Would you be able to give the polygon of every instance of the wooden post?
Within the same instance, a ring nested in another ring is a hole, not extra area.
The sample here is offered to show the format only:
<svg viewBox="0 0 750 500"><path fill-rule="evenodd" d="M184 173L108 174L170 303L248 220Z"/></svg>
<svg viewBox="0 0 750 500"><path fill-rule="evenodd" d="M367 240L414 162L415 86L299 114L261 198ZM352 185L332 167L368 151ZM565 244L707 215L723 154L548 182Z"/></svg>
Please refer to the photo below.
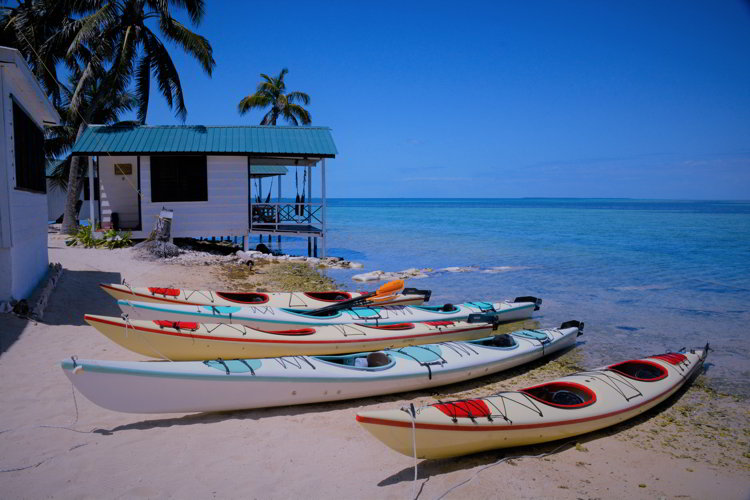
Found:
<svg viewBox="0 0 750 500"><path fill-rule="evenodd" d="M253 228L253 166L249 156L247 158L247 200L249 204L247 220L247 238L244 247L247 252L250 248L250 234Z"/></svg>
<svg viewBox="0 0 750 500"><path fill-rule="evenodd" d="M275 228L278 232L278 226L280 222L280 205L282 197L282 190L281 185L282 175L279 175L277 185L277 204L275 207L275 218L276 226ZM281 236L277 234L277 241L279 252L281 249Z"/></svg>
<svg viewBox="0 0 750 500"><path fill-rule="evenodd" d="M311 167L308 163L307 170L307 177L308 181L307 186L307 194L306 203L309 208L312 199L312 191L311 187L312 183L312 176L311 178L312 172ZM308 209L307 213L308 215L306 219L309 224L311 221L310 214L310 210Z"/></svg>
<svg viewBox="0 0 750 500"><path fill-rule="evenodd" d="M327 206L326 197L326 189L325 168L326 164L324 157L321 161L321 190L322 212L322 225L321 229L322 245L322 256L324 259L327 255L326 248L326 210Z"/></svg>
<svg viewBox="0 0 750 500"><path fill-rule="evenodd" d="M90 209L89 217L92 233L96 230L95 217L95 205L94 201L96 196L94 190L94 170L93 165L94 157L90 156L88 159L88 171L89 193L89 211Z"/></svg>

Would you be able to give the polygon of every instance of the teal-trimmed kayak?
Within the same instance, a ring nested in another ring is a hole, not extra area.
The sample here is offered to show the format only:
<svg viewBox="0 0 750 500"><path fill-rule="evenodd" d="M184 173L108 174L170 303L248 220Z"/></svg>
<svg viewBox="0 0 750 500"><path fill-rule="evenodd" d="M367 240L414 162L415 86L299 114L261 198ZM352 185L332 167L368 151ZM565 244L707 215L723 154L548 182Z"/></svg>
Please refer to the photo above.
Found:
<svg viewBox="0 0 750 500"><path fill-rule="evenodd" d="M78 390L95 404L116 411L139 413L159 413L233 410L329 401L408 391L449 384L505 370L572 346L583 328L583 323L567 322L557 329L534 330L535 338L521 332L492 336L465 342L448 342L341 355L279 357L275 358L176 362L131 362L70 359L62 362L62 369Z"/></svg>
<svg viewBox="0 0 750 500"><path fill-rule="evenodd" d="M467 319L470 314L483 313L493 314L500 322L516 321L530 318L533 312L538 309L542 301L534 297L519 297L511 301L491 302L468 302L456 305L447 304L442 306L402 306L358 307L329 312L324 315L315 315L310 311L288 308L277 308L262 306L208 306L178 305L119 300L118 304L123 313L132 319L183 321L238 324L260 329L273 331L312 327L342 325L355 323L379 326L385 326L407 322L411 323L431 321L462 321Z"/></svg>

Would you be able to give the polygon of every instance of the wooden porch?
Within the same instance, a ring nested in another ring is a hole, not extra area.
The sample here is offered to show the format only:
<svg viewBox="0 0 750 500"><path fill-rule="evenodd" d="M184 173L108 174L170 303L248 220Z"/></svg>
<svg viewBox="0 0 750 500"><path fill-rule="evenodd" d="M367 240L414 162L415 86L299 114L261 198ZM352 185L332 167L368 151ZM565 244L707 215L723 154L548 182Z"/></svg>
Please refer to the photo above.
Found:
<svg viewBox="0 0 750 500"><path fill-rule="evenodd" d="M321 248L320 257L326 257L326 200L325 177L325 158L313 159L279 160L276 166L284 163L284 167L296 168L295 174L297 177L302 169L304 179L301 193L297 190L295 202L283 199L281 178L289 171L275 173L268 165L257 165L251 162L250 173L249 219L250 223L248 243L253 235L258 235L261 243L265 234L270 244L275 236L277 248L281 250L281 236L304 238L308 239L308 256L319 256L319 243ZM312 167L317 167L320 172L320 197L312 201ZM276 198L271 200L271 191L263 200L263 180L276 181ZM257 192L253 192L254 187Z"/></svg>

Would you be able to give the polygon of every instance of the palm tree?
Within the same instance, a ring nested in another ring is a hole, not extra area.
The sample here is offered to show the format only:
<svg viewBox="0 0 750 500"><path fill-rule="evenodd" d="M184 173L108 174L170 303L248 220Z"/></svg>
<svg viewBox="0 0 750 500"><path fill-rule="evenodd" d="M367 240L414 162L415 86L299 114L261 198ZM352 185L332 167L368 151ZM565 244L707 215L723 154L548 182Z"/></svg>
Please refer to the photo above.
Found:
<svg viewBox="0 0 750 500"><path fill-rule="evenodd" d="M104 46L104 56L111 65L104 83L117 91L123 91L135 78L135 90L138 101L137 114L140 121L145 123L148 106L151 77L155 77L160 91L170 108L174 108L178 117L184 121L187 114L180 78L169 52L155 32L147 25L148 20L158 22L159 31L166 40L178 46L198 61L205 72L210 76L215 65L210 44L206 38L193 32L172 17L169 6L186 10L193 24L198 26L204 14L204 0L116 0L107 2L89 0L98 7L83 20L67 51L67 58L76 58L81 49ZM92 58L85 67L71 100L71 107L75 110L81 103L81 96L90 79L95 77L97 65L102 64L100 59Z"/></svg>
<svg viewBox="0 0 750 500"><path fill-rule="evenodd" d="M271 106L270 110L266 113L259 125L276 125L278 117L282 117L287 121L296 126L300 123L308 126L311 122L310 112L297 103L297 101L309 106L310 98L308 94L297 91L285 93L286 89L284 78L289 71L284 67L275 79L265 74L259 74L264 79L258 85L255 93L244 97L238 105L238 112L243 115L255 108L261 109Z"/></svg>
<svg viewBox="0 0 750 500"><path fill-rule="evenodd" d="M82 121L81 115L71 112L70 103L71 92L65 87L60 87L63 91L61 103L56 107L61 119L60 125L48 126L46 130L45 147L45 156L48 161L63 158L52 171L50 177L52 185L63 190L67 189L70 176L71 160L69 153L76 140ZM128 124L133 125L137 123L119 121L120 115L125 112L132 111L137 104L137 100L133 92L113 92L105 87L100 78L91 82L84 97L84 108L89 109L88 103L92 102L97 95L102 92L107 93L107 98L103 100L103 105L96 109L91 116L92 123L103 124ZM69 77L70 88L74 88L80 76L80 70ZM85 166L87 162L79 162L79 179L85 175ZM76 198L77 200L83 183L79 183Z"/></svg>
<svg viewBox="0 0 750 500"><path fill-rule="evenodd" d="M168 50L146 22L151 21L158 22L159 31L164 38L178 46L197 60L205 72L210 76L215 65L210 44L206 38L193 32L172 17L170 7L185 9L193 24L198 25L204 14L204 0L118 0L105 2L89 0L93 7L88 15L79 22L80 26L68 47L66 55L68 60L84 58L80 77L70 99L70 112L83 117L75 138L79 139L87 123L104 107L107 96L125 92L134 78L137 115L139 122L145 123L149 103L151 76L155 77L161 94L183 122L187 114L180 78ZM81 170L79 157L74 157L70 171L62 232L69 234L76 230L75 206L80 188ZM92 85L98 78L109 91L96 94L90 101L86 99Z"/></svg>
<svg viewBox="0 0 750 500"><path fill-rule="evenodd" d="M38 80L54 104L59 104L61 95L57 80L57 65L64 59L65 53L63 44L48 44L49 40L56 36L62 42L63 26L72 26L76 23L70 16L76 12L76 0L19 0L17 7L0 7L0 45L18 49L24 57Z"/></svg>
<svg viewBox="0 0 750 500"><path fill-rule="evenodd" d="M91 123L110 106L108 99L126 92L135 79L135 104L138 120L145 124L149 100L151 77L155 77L159 91L180 119L184 120L187 113L179 75L167 48L149 25L157 24L160 35L195 58L210 76L215 65L211 46L207 39L195 33L173 18L170 8L186 11L193 25L198 25L204 14L204 0L21 0L16 8L2 10L0 38L21 50L57 104L61 101L55 69L57 63L64 62L69 69L78 75L73 89L66 95L68 123L79 123L74 138L79 139L87 123ZM62 232L71 233L76 230L75 209L81 175L80 158L75 156L69 169L68 188ZM94 88L107 89L106 92L91 93Z"/></svg>

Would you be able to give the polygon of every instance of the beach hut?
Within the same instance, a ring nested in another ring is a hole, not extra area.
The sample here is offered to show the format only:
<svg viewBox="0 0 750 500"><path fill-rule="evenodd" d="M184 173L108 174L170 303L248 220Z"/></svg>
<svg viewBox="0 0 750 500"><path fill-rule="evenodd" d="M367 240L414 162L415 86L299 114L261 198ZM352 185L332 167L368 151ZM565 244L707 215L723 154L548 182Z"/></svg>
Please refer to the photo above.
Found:
<svg viewBox="0 0 750 500"><path fill-rule="evenodd" d="M165 209L173 211L172 237L199 237L224 236L244 238L245 249L249 248L251 236L275 238L280 245L282 235L308 239L308 253L317 255L318 239L325 256L326 210L325 161L338 154L328 127L237 126L116 126L90 125L73 147L71 154L88 157L90 190L94 191L93 180L98 178L98 200L90 198L89 213L100 214L100 227L130 230L134 239L147 238L157 216ZM290 199L283 199L279 179L292 172L304 182ZM276 199L262 184L277 178ZM313 167L319 172L320 185L313 199Z"/></svg>
<svg viewBox="0 0 750 500"><path fill-rule="evenodd" d="M0 108L2 115L0 122L0 149L3 153L0 163L0 302L28 297L48 270L47 207L44 149L44 126L58 124L60 118L18 50L0 46Z"/></svg>

